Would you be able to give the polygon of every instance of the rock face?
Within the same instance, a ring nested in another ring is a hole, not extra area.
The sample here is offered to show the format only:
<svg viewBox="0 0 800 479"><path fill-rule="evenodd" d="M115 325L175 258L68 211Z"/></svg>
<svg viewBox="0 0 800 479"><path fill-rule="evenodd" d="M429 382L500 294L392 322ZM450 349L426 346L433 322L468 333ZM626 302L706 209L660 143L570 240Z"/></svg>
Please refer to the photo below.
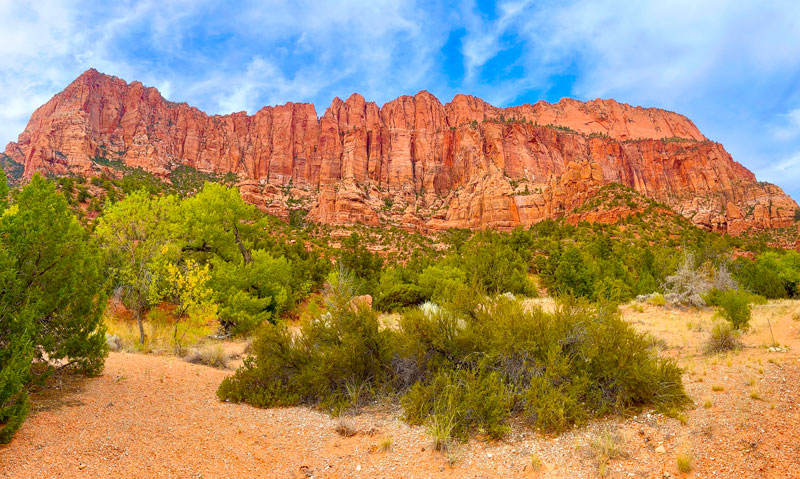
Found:
<svg viewBox="0 0 800 479"><path fill-rule="evenodd" d="M320 119L312 104L295 103L263 108L250 117L245 112L210 116L191 106L166 101L156 89L99 73L92 68L35 112L17 142L7 145L5 155L24 166L25 178L36 172L98 174L111 159L165 177L182 164L206 172L237 174L243 197L270 212L286 216L290 209L304 208L312 220L330 223L394 223L408 228L439 229L454 227L483 228L511 228L562 215L579 205L602 185L617 182L670 206L701 227L738 234L751 228L769 228L791 226L797 204L775 185L756 182L754 174L732 159L720 144L707 140L687 117L667 111L634 107L609 100L545 102L499 109L473 96L458 95L445 105L428 92L400 97L380 107L355 93L344 101L336 98Z"/></svg>

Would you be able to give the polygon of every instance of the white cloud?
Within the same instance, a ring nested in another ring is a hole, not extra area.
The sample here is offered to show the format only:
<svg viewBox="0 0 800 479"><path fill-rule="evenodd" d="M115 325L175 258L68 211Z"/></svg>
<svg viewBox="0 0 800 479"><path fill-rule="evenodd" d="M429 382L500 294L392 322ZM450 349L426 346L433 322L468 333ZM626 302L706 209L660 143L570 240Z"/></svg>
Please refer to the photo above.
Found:
<svg viewBox="0 0 800 479"><path fill-rule="evenodd" d="M781 121L779 125L773 128L772 132L775 139L781 141L788 141L797 138L800 134L800 108L796 108L781 116Z"/></svg>
<svg viewBox="0 0 800 479"><path fill-rule="evenodd" d="M771 165L758 169L756 172L760 180L770 182L784 186L784 188L796 201L798 198L798 193L797 189L800 184L800 151L797 151Z"/></svg>
<svg viewBox="0 0 800 479"><path fill-rule="evenodd" d="M688 115L711 138L722 141L735 159L798 195L800 182L792 171L800 144L800 4L792 0L759 1L677 0L672 2L612 0L519 0L499 1L491 15L482 14L472 0L453 8L445 2L378 0L245 0L233 8L210 0L90 2L0 0L0 17L6 19L0 51L0 147L21 132L31 113L88 67L156 87L171 101L185 101L210 113L253 112L263 106L293 101L314 101L320 116L334 96L345 97L356 91L379 104L426 88L447 102L455 92L472 93L503 107L523 95L546 94L557 75L575 75L570 92L578 98L612 97L635 105L664 107ZM442 64L442 48L452 32L462 31L463 79L450 77ZM522 52L507 65L517 73L509 79L485 70L487 63L510 51Z"/></svg>

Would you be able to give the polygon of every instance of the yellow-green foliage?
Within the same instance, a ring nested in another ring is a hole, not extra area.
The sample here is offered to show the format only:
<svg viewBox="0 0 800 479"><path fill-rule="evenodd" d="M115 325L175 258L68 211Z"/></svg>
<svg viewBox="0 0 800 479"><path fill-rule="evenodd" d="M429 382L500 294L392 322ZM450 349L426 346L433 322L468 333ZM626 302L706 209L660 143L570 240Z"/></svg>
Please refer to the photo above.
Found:
<svg viewBox="0 0 800 479"><path fill-rule="evenodd" d="M209 265L202 266L192 260L187 260L180 266L168 261L155 267L155 271L157 279L151 283L149 294L151 304L163 300L170 301L174 306L173 314L174 322L172 341L176 354L181 354L188 335L199 328L212 323L216 319L217 306L213 299L213 291L208 285L210 280Z"/></svg>
<svg viewBox="0 0 800 479"><path fill-rule="evenodd" d="M664 297L661 293L655 293L648 299L648 303L658 306L663 306L667 303Z"/></svg>

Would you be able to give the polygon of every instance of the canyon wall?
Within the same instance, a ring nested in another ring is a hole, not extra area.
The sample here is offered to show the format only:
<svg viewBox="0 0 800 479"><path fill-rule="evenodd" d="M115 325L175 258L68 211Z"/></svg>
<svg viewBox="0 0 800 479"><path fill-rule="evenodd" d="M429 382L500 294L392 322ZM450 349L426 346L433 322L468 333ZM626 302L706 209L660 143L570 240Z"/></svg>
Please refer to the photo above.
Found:
<svg viewBox="0 0 800 479"><path fill-rule="evenodd" d="M451 227L507 229L562 215L579 205L602 185L617 181L667 205L703 228L737 234L750 229L791 226L797 204L777 186L757 181L751 172L733 160L720 144L707 140L691 121L682 115L657 109L634 107L610 100L543 102L500 109L472 96L458 95L446 105L426 91L398 98L380 107L355 93L344 101L336 98L320 118L312 104L295 103L263 108L251 116L243 112L226 115L208 115L190 105L166 101L157 90L100 73L92 68L34 112L24 132L4 150L10 160L24 165L25 178L38 171L54 174L102 174L110 159L143 169L166 179L181 164L206 172L236 174L243 196L264 210L286 216L292 208L307 210L309 219L329 223L394 224L409 228L442 229Z"/></svg>

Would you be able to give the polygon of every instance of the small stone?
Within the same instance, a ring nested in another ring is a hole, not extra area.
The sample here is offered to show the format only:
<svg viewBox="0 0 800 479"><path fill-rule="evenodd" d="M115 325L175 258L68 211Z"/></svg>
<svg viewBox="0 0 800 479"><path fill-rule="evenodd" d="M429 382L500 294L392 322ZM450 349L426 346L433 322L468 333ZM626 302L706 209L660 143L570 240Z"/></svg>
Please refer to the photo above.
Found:
<svg viewBox="0 0 800 479"><path fill-rule="evenodd" d="M657 453L666 453L666 449L662 444L655 449L656 454Z"/></svg>
<svg viewBox="0 0 800 479"><path fill-rule="evenodd" d="M361 466L359 463L356 467L356 471L361 471Z"/></svg>

